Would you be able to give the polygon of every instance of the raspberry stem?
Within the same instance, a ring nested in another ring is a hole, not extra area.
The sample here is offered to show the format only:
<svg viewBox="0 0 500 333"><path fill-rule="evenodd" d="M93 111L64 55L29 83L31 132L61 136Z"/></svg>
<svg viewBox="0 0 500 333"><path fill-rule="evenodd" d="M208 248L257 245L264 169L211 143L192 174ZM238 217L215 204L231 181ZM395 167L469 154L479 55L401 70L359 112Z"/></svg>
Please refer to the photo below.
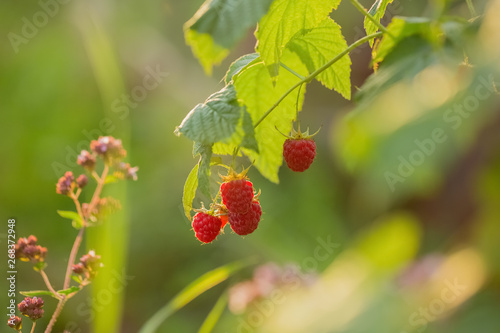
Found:
<svg viewBox="0 0 500 333"><path fill-rule="evenodd" d="M304 83L307 83L311 81L320 74L342 58L344 56L349 53L354 49L358 47L366 42L370 40L381 36L384 34L383 29L382 31L366 36L358 40L352 44L346 49L333 58L321 67L288 89L266 112L255 124L254 127L255 128L281 103L286 97L298 87Z"/></svg>

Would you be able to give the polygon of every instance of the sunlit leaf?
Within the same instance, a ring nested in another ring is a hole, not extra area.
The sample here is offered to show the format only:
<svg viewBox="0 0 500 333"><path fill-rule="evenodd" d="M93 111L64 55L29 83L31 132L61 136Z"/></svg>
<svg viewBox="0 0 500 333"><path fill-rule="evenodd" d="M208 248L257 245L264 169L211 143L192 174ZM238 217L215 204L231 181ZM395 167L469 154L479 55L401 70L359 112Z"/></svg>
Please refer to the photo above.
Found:
<svg viewBox="0 0 500 333"><path fill-rule="evenodd" d="M331 19L327 18L316 27L298 32L290 41L287 45L287 48L296 53L307 67L309 72L312 73L347 48L347 43L342 35L340 26ZM351 65L351 61L349 55L345 55L341 59L317 76L316 79L329 89L334 89L347 99L351 98L351 83L350 79Z"/></svg>
<svg viewBox="0 0 500 333"><path fill-rule="evenodd" d="M328 17L329 13L339 5L340 0L275 0L271 6L268 13L263 17L259 24L256 34L258 41L257 49L263 61L268 68L272 77L277 76L283 51L286 45L296 33L300 31L314 28L321 22Z"/></svg>

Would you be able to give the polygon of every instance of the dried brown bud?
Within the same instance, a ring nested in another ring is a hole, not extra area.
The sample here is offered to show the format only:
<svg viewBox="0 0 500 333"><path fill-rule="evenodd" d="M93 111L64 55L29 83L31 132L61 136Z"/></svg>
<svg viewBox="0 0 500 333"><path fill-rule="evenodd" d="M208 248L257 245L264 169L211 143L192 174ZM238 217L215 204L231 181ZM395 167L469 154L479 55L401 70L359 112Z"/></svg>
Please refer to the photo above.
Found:
<svg viewBox="0 0 500 333"><path fill-rule="evenodd" d="M96 157L92 154L90 153L86 150L82 150L80 154L77 159L77 163L86 169L92 172L95 168L96 161Z"/></svg>
<svg viewBox="0 0 500 333"><path fill-rule="evenodd" d="M15 246L15 256L21 260L26 262L30 261L36 263L43 262L47 254L47 250L46 248L36 244L37 240L35 236L32 235L27 238L19 238L17 243Z"/></svg>
<svg viewBox="0 0 500 333"><path fill-rule="evenodd" d="M21 331L22 327L22 320L20 317L16 316L13 317L8 319L7 325L12 328L18 331Z"/></svg>
<svg viewBox="0 0 500 333"><path fill-rule="evenodd" d="M44 302L42 298L36 296L32 298L30 297L26 297L23 301L18 304L18 308L21 313L29 318L34 321L38 320L39 319L43 316L44 312L43 308Z"/></svg>
<svg viewBox="0 0 500 333"><path fill-rule="evenodd" d="M76 181L77 185L79 188L83 188L87 185L88 181L88 177L85 175L83 174L79 176Z"/></svg>
<svg viewBox="0 0 500 333"><path fill-rule="evenodd" d="M67 171L64 176L60 178L58 182L56 187L56 191L58 194L67 195L72 191L73 181L74 183L74 177L72 171Z"/></svg>

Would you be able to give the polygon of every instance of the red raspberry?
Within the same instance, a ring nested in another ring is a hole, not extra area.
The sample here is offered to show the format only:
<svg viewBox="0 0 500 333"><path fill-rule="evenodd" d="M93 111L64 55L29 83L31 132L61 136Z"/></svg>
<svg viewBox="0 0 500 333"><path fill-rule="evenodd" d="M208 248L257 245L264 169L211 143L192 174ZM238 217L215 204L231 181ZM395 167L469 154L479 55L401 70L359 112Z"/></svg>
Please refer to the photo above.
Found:
<svg viewBox="0 0 500 333"><path fill-rule="evenodd" d="M221 219L218 217L207 214L207 213L200 212L195 215L193 219L192 226L195 232L195 236L203 243L209 243L216 239L221 229L222 223Z"/></svg>
<svg viewBox="0 0 500 333"><path fill-rule="evenodd" d="M243 214L233 212L229 211L228 218L229 222L233 231L239 235L246 235L251 233L257 229L261 216L262 212L260 204L257 202L253 202L250 209L247 213Z"/></svg>
<svg viewBox="0 0 500 333"><path fill-rule="evenodd" d="M312 163L315 157L316 153L316 145L313 139L307 138L302 138L300 139L288 139L284 142L283 149L283 155L285 160L287 164L290 169L296 172L302 172L308 169Z"/></svg>
<svg viewBox="0 0 500 333"><path fill-rule="evenodd" d="M253 184L245 179L237 179L222 183L220 189L223 203L227 208L230 212L239 213L243 214L249 211L254 196L253 189Z"/></svg>

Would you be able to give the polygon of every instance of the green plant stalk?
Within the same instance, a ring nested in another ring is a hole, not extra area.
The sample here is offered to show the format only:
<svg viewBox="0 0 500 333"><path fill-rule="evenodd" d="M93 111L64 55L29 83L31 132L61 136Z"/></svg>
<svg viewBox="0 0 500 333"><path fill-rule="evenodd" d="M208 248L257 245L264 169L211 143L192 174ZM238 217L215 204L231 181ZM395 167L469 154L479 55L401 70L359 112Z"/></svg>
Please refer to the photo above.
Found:
<svg viewBox="0 0 500 333"><path fill-rule="evenodd" d="M178 310L183 307L201 294L224 281L228 279L230 276L244 268L254 263L254 260L250 259L251 260L234 262L220 267L206 273L181 290L173 299L160 309L151 317L147 321L140 329L138 333L154 333L166 319Z"/></svg>
<svg viewBox="0 0 500 333"><path fill-rule="evenodd" d="M349 53L354 49L358 47L371 39L376 38L383 35L383 32L378 32L373 34L366 36L358 40L349 46L349 47L312 73L294 85L285 92L270 108L256 123L253 128L255 128L281 103L291 92L304 83L308 83L318 76L320 74L342 58L344 56Z"/></svg>
<svg viewBox="0 0 500 333"><path fill-rule="evenodd" d="M225 291L219 298L212 309L207 316L199 330L198 333L211 333L219 320L228 302L228 295Z"/></svg>
<svg viewBox="0 0 500 333"><path fill-rule="evenodd" d="M377 26L380 30L381 31L394 38L389 32L386 27L385 27L378 21L361 5L358 0L351 0L351 2L360 12Z"/></svg>
<svg viewBox="0 0 500 333"><path fill-rule="evenodd" d="M469 10L472 17L473 18L477 16L477 12L476 11L473 2L472 4L472 0L466 0L467 5Z"/></svg>

